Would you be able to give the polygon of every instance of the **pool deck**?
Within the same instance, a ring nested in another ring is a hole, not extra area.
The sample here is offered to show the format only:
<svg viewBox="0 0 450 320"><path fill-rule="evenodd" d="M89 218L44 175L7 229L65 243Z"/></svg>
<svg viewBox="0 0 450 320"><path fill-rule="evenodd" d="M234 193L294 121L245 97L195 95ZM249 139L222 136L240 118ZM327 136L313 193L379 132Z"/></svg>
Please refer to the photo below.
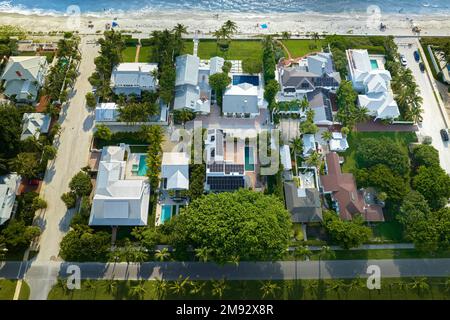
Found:
<svg viewBox="0 0 450 320"><path fill-rule="evenodd" d="M128 158L125 171L125 175L126 179L133 180L145 180L148 178L144 175L145 176L140 176L132 172L133 165L135 165L139 166L140 157L141 155L145 155L145 153L131 153Z"/></svg>
<svg viewBox="0 0 450 320"><path fill-rule="evenodd" d="M177 211L178 214L179 210L179 206L183 206L187 205L187 201L174 201L169 195L168 190L161 190L161 193L159 197L156 205L155 220L155 225L158 226L162 224L162 206L165 205L178 206Z"/></svg>

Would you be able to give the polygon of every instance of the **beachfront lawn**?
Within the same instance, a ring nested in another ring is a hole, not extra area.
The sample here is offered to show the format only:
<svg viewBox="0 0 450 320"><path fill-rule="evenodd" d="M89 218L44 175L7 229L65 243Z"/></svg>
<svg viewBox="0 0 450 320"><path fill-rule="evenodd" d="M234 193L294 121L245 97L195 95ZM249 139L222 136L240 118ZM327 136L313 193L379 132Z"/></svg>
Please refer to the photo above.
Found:
<svg viewBox="0 0 450 320"><path fill-rule="evenodd" d="M351 279L341 280L283 280L271 281L276 287L273 294L264 294L262 287L268 281L226 281L222 299L237 299L241 300L254 299L305 300L392 300L416 300L421 299L448 300L450 295L445 284L446 278L424 278L430 289L419 289L413 287L414 279L408 278L386 278L381 281L381 290L367 290L365 279L350 287ZM139 281L117 281L112 285L113 281L101 280L96 281L90 280L84 280L80 290L69 290L63 289L64 283L60 281L53 287L48 296L49 300L133 300L138 298L140 292L142 298L146 300L153 299L218 299L221 297L212 294L213 281L197 281L189 282L183 288L181 293L173 293L173 287L174 281L167 281L165 290L157 290L157 281L143 281L139 287ZM191 289L195 286L201 287L198 294L192 294Z"/></svg>
<svg viewBox="0 0 450 320"><path fill-rule="evenodd" d="M358 145L360 140L366 138L374 138L379 139L385 137L394 140L397 144L399 148L408 151L408 146L409 144L417 141L417 135L413 132L352 132L348 135L347 139L350 147L346 152L340 154L345 158L344 163L342 168L344 172L352 172L358 165L355 158L356 154L356 148Z"/></svg>
<svg viewBox="0 0 450 320"><path fill-rule="evenodd" d="M1 279L0 280L0 300L13 300L16 287L17 283L17 280ZM28 300L30 291L29 287L25 281L22 281L21 291L19 296L19 300Z"/></svg>
<svg viewBox="0 0 450 320"><path fill-rule="evenodd" d="M143 63L148 62L153 62L152 55L152 47L150 46L142 46L140 49L138 61Z"/></svg>
<svg viewBox="0 0 450 320"><path fill-rule="evenodd" d="M126 46L124 50L122 52L122 62L135 62L136 50L137 50L136 46Z"/></svg>
<svg viewBox="0 0 450 320"><path fill-rule="evenodd" d="M282 40L283 45L284 44L291 54L292 58L296 58L301 57L309 53L313 52L317 52L322 50L322 46L326 45L325 41L323 40L314 41L312 40ZM288 56L286 52L286 57Z"/></svg>
<svg viewBox="0 0 450 320"><path fill-rule="evenodd" d="M201 59L208 59L215 56L220 56L225 58L229 60L242 60L248 58L252 58L260 60L262 56L262 46L260 40L231 40L229 48L227 52L223 52L219 49L215 40L203 40L199 42L198 55ZM193 49L189 49L187 44L184 51L192 54ZM191 42L193 47L192 40Z"/></svg>

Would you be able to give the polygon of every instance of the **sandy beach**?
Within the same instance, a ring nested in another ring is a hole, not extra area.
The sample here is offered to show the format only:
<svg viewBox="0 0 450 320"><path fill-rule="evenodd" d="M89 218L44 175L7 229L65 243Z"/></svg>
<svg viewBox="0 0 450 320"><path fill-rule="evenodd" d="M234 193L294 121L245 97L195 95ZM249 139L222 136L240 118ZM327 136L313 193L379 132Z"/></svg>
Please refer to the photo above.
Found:
<svg viewBox="0 0 450 320"><path fill-rule="evenodd" d="M144 14L100 15L63 16L51 15L29 15L13 13L0 13L0 24L8 24L17 25L34 32L39 32L76 30L83 34L92 34L105 29L105 25L116 19L119 30L137 32L147 34L152 31L167 28L172 28L177 22L187 26L189 33L193 34L196 30L200 30L200 35L208 36L224 22L229 19L235 21L239 28L238 34L245 36L280 33L287 30L294 36L301 36L311 32L318 32L322 34L363 34L398 35L409 36L414 35L412 31L413 26L418 26L421 30L421 36L450 36L450 15L437 14L429 15L385 14L347 13L333 14L299 13L263 14L221 12L216 16L211 12L178 11L174 10L167 12L148 12ZM385 31L379 31L380 22L387 26ZM261 24L266 24L268 28L262 29ZM92 21L93 27L89 28L89 21Z"/></svg>

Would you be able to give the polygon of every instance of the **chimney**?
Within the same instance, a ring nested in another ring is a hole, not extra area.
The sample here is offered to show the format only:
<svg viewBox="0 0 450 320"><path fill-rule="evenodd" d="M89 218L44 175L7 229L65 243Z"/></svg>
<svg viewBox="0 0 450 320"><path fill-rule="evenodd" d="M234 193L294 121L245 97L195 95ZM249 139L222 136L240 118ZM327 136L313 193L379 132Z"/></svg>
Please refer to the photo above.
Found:
<svg viewBox="0 0 450 320"><path fill-rule="evenodd" d="M22 77L22 73L20 71L16 71L16 73L18 77Z"/></svg>

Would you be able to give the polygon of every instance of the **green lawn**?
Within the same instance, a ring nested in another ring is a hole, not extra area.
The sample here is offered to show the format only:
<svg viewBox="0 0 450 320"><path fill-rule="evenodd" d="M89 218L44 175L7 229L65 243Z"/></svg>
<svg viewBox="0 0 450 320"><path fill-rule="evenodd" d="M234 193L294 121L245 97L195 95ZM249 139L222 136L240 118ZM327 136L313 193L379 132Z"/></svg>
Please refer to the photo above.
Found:
<svg viewBox="0 0 450 320"><path fill-rule="evenodd" d="M282 40L282 42L287 48L291 54L293 58L301 57L311 52L321 51L322 47L326 44L324 40L312 41L314 40Z"/></svg>
<svg viewBox="0 0 450 320"><path fill-rule="evenodd" d="M199 44L198 54L201 59L208 59L215 56L220 56L225 58L229 60L242 60L246 58L252 58L260 60L262 56L262 46L260 40L232 40L230 44L228 52L223 52L218 48L215 40L202 40ZM184 52L192 53L192 49L187 45Z"/></svg>
<svg viewBox="0 0 450 320"><path fill-rule="evenodd" d="M136 46L127 46L122 52L122 62L135 62L135 60L136 50L137 50Z"/></svg>
<svg viewBox="0 0 450 320"><path fill-rule="evenodd" d="M151 62L153 61L152 56L152 47L150 46L142 46L140 49L139 58L139 62Z"/></svg>
<svg viewBox="0 0 450 320"><path fill-rule="evenodd" d="M2 279L0 279L0 300L12 300L14 296L15 291L17 282L16 280ZM23 281L22 284L21 291L19 297L20 300L28 300L30 290L29 287L25 281Z"/></svg>
<svg viewBox="0 0 450 320"><path fill-rule="evenodd" d="M351 291L348 286L352 280L296 280L273 281L277 286L274 294L263 297L262 286L265 282L257 281L227 281L222 299L253 299L257 300L266 298L285 300L289 299L296 300L370 300L425 300L446 300L450 298L448 287L444 284L447 279L439 278L431 278L425 279L429 288L420 290L414 287L413 279L403 278L387 278L381 280L381 290L368 290L364 280ZM132 292L132 288L137 285L138 281L118 281L115 291L111 293L109 287L110 281L88 281L83 281L80 290L64 290L60 283L53 287L48 297L49 300L125 300L138 299ZM165 289L158 295L155 281L143 281L143 298L147 300L154 299L220 299L217 295L212 295L212 281L195 281L197 285L204 285L197 295L190 292L194 282L189 283L185 286L184 293L173 293L172 287L174 282L169 280Z"/></svg>
<svg viewBox="0 0 450 320"><path fill-rule="evenodd" d="M415 258L420 259L431 258L429 259L438 258L450 258L450 251L437 252L433 254L429 253L423 253L418 251L414 249L377 249L373 250L334 250L335 256L334 258L329 258L329 260L365 260L370 259L374 260L381 259L410 259ZM291 254L285 256L284 259L286 261L292 261L297 259ZM317 255L317 251L313 251L313 254L310 259L316 261L320 259Z"/></svg>
<svg viewBox="0 0 450 320"><path fill-rule="evenodd" d="M374 237L383 240L391 240L396 242L400 242L404 240L403 237L403 228L401 224L397 221L395 220L393 221L388 221L376 224L376 225L373 229Z"/></svg>
<svg viewBox="0 0 450 320"><path fill-rule="evenodd" d="M344 163L342 168L344 172L350 172L357 167L356 158L355 160L356 152L356 148L360 140L366 138L374 138L378 139L384 137L394 140L398 145L399 148L408 151L408 145L413 142L417 141L416 133L412 132L351 132L347 138L350 148L345 152L341 154L345 158Z"/></svg>

